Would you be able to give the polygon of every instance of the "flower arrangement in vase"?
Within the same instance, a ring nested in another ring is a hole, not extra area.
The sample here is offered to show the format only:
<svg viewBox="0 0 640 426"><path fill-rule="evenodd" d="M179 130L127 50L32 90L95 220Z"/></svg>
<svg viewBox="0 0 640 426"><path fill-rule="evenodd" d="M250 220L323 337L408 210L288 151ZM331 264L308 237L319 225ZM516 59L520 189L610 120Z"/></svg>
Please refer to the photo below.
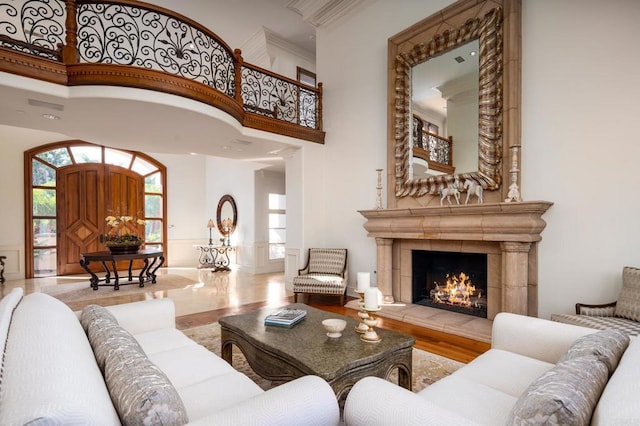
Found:
<svg viewBox="0 0 640 426"><path fill-rule="evenodd" d="M107 216L105 219L109 228L106 234L101 235L100 241L113 253L123 254L130 253L136 253L144 242L144 239L138 235L139 230L138 225L144 225L145 221L141 219L137 219L131 216Z"/></svg>

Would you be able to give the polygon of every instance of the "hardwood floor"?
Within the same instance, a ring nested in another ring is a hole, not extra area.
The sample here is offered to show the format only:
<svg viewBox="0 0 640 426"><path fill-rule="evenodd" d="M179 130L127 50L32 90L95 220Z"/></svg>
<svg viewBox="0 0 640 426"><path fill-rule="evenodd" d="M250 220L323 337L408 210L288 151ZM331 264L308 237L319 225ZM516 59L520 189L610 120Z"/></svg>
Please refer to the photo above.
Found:
<svg viewBox="0 0 640 426"><path fill-rule="evenodd" d="M251 274L235 271L214 273L210 271L193 268L173 268L169 267L158 270L158 283L164 279L171 280L173 276L180 275L184 284L163 290L150 284L135 292L119 292L109 288L101 288L88 299L69 304L72 309L77 310L90 303L96 303L104 306L154 298L172 298L176 304L177 328L183 329L206 324L217 321L221 316L244 313L263 307L277 307L294 302L294 295L285 289L283 273L261 274ZM490 345L486 343L445 333L387 318L380 318L379 327L409 334L416 338L415 347L433 353L462 362L468 362L489 349ZM69 284L88 281L88 276L75 276L53 277L7 281L0 289L0 297L6 294L14 287L23 287L25 293L39 292L50 286L62 287ZM299 302L307 303L311 306L338 314L357 318L357 311L340 305L338 297L313 295L300 298Z"/></svg>

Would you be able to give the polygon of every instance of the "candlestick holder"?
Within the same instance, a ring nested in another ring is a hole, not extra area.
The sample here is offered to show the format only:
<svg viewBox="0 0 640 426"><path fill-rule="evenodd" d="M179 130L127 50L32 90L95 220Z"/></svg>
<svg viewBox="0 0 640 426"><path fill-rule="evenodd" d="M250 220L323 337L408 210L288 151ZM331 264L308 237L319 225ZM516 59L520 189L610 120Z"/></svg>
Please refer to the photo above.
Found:
<svg viewBox="0 0 640 426"><path fill-rule="evenodd" d="M376 188L377 194L376 205L376 209L382 209L382 169L376 169L377 175L377 183Z"/></svg>
<svg viewBox="0 0 640 426"><path fill-rule="evenodd" d="M369 327L364 321L369 318L369 314L366 311L362 310L358 312L358 316L360 319L360 323L355 327L355 331L362 334L367 332L369 329ZM364 309L364 292L356 290L360 297L359 306Z"/></svg>
<svg viewBox="0 0 640 426"><path fill-rule="evenodd" d="M378 324L378 320L375 318L374 313L380 311L381 308L364 308L364 310L368 316L368 318L362 321L367 325L368 328L366 332L360 335L361 340L371 343L376 343L381 341L382 339L376 332L374 327Z"/></svg>

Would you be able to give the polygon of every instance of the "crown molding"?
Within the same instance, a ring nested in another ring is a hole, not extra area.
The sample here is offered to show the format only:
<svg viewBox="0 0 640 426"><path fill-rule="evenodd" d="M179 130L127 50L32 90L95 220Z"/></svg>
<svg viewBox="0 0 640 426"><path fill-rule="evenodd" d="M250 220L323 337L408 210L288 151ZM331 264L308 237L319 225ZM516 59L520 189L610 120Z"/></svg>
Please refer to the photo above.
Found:
<svg viewBox="0 0 640 426"><path fill-rule="evenodd" d="M276 56L271 50L272 47L276 47L305 60L309 62L315 63L315 54L303 49L281 37L271 30L263 26L250 38L241 46L242 54L244 60L255 65L268 69L270 69Z"/></svg>
<svg viewBox="0 0 640 426"><path fill-rule="evenodd" d="M305 21L316 27L318 27L329 24L341 18L365 0L291 0L286 7L301 15Z"/></svg>

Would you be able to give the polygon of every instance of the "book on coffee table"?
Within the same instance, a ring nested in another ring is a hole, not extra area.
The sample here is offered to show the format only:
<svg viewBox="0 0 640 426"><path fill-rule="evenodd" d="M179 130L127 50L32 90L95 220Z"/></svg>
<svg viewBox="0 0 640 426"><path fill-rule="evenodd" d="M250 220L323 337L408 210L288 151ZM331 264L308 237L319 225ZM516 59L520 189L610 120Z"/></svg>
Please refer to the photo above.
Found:
<svg viewBox="0 0 640 426"><path fill-rule="evenodd" d="M307 314L307 310L297 309L291 309L285 308L273 313L266 316L264 321L265 325L281 326L286 327L290 327L298 323L304 319Z"/></svg>

